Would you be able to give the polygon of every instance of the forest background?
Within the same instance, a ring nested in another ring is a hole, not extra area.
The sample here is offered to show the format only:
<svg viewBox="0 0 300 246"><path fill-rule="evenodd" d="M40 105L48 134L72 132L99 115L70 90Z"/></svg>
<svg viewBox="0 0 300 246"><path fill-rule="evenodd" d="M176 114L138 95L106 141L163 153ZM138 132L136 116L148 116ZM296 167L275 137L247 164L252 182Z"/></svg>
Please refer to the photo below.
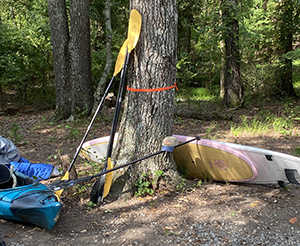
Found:
<svg viewBox="0 0 300 246"><path fill-rule="evenodd" d="M228 17L238 22L238 50L240 57L240 74L245 100L273 98L284 100L288 97L296 97L298 87L300 87L299 17L300 9L299 1L295 0L272 1L248 0L237 3L236 14ZM36 106L40 108L55 108L55 87L47 0L20 1L4 0L0 7L0 107L2 111L13 106ZM224 10L220 1L178 0L178 51L177 74L178 95L187 93L189 98L193 97L192 93L197 92L217 100L222 97L222 81L225 67L224 34L228 26L224 20ZM99 83L106 64L106 46L105 1L93 0L90 5L91 62L92 82L95 92ZM112 31L111 52L114 62L126 35L129 13L129 1L111 1L111 25ZM70 2L66 1L67 13L70 14ZM117 90L117 81L113 90Z"/></svg>

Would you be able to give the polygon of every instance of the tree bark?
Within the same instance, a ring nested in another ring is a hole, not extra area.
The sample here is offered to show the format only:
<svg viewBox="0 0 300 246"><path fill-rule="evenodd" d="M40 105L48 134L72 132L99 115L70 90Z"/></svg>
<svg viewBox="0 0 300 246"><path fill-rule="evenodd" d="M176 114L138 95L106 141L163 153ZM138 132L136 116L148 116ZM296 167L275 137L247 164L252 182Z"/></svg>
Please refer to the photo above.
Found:
<svg viewBox="0 0 300 246"><path fill-rule="evenodd" d="M112 39L111 14L110 0L106 0L105 8L105 12L106 40L106 62L104 70L101 78L98 84L97 89L95 93L93 112L95 112L102 97L105 91L105 87L106 87L108 83L107 79L109 75L112 65L111 43Z"/></svg>
<svg viewBox="0 0 300 246"><path fill-rule="evenodd" d="M243 96L243 90L240 73L240 62L239 39L239 24L237 18L237 0L227 0L223 5L224 10L223 13L223 22L226 28L225 35L225 48L226 52L225 69L225 76L224 93L223 102L225 106L230 107L241 107L244 101Z"/></svg>
<svg viewBox="0 0 300 246"><path fill-rule="evenodd" d="M167 0L163 1L155 0L131 0L131 7L136 9L141 13L142 19L142 27L140 37L137 45L131 56L129 71L128 82L129 87L137 89L150 89L168 87L174 85L176 78L177 42L177 13L176 0ZM113 159L119 165L161 150L162 140L167 136L172 134L173 126L174 89L155 92L137 92L129 91L125 100L125 106L120 127L118 143ZM166 178L173 187L179 182L180 178L176 170L176 166L170 154L164 154L144 161L126 169L114 173L114 183L112 190L116 195L124 194L127 196L133 193L135 180L143 173L149 173L153 176L156 170L163 170ZM153 184L153 189L161 188L162 183L158 182Z"/></svg>
<svg viewBox="0 0 300 246"><path fill-rule="evenodd" d="M281 10L281 16L279 26L280 24L280 36L279 40L280 44L280 54L283 55L288 52L292 51L294 25L293 14L294 6L292 0L284 0L280 6ZM279 80L277 84L279 91L280 96L291 96L296 97L295 91L293 87L293 77L292 60L283 57L279 57L280 63L278 68L279 74Z"/></svg>
<svg viewBox="0 0 300 246"><path fill-rule="evenodd" d="M224 98L225 92L225 47L224 42L222 39L220 42L221 57L221 61L220 78L220 97L223 98Z"/></svg>
<svg viewBox="0 0 300 246"><path fill-rule="evenodd" d="M70 70L71 70L69 48L69 32L65 1L57 0L48 0L48 10L49 14L51 35L51 39L53 58L53 63L55 79L56 104L56 108L54 118L56 120L65 119L69 117L71 113L72 101L71 97L71 93Z"/></svg>
<svg viewBox="0 0 300 246"><path fill-rule="evenodd" d="M77 117L83 114L90 114L93 104L93 90L91 77L91 60L90 37L89 1L90 0L75 0L71 1L71 39L69 33L68 17L67 14L65 0L48 0L48 6L50 23L53 58L53 62L55 79L56 101L56 110L53 120L67 119L71 116Z"/></svg>
<svg viewBox="0 0 300 246"><path fill-rule="evenodd" d="M91 69L91 56L90 39L90 35L89 0L72 0L70 14L71 12L71 33L70 46L71 68L72 94L72 114L76 119L79 113L82 114L89 115L92 109L93 103L93 91Z"/></svg>

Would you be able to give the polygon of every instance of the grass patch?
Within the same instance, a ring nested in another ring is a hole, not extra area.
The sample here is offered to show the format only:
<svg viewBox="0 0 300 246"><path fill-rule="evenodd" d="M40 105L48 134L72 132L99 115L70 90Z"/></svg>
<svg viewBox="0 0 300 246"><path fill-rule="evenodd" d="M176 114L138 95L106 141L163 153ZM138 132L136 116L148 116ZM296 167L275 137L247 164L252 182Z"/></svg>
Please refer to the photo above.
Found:
<svg viewBox="0 0 300 246"><path fill-rule="evenodd" d="M181 88L177 91L176 92L176 99L186 101L214 101L218 99L219 97L217 93L213 91L212 90L212 94L208 89L201 87L197 88L193 87L184 87L186 88Z"/></svg>
<svg viewBox="0 0 300 246"><path fill-rule="evenodd" d="M262 111L252 118L250 118L244 115L240 116L241 124L231 123L231 131L234 135L236 137L245 133L256 134L260 134L273 131L282 133L282 134L290 136L292 135L294 124L292 119L288 117L282 116L279 117L272 113L268 111Z"/></svg>
<svg viewBox="0 0 300 246"><path fill-rule="evenodd" d="M205 138L210 139L212 140L217 138L217 132L219 127L216 122L212 122L208 128L206 129L205 134Z"/></svg>
<svg viewBox="0 0 300 246"><path fill-rule="evenodd" d="M300 147L296 147L293 152L294 155L296 156L300 156Z"/></svg>

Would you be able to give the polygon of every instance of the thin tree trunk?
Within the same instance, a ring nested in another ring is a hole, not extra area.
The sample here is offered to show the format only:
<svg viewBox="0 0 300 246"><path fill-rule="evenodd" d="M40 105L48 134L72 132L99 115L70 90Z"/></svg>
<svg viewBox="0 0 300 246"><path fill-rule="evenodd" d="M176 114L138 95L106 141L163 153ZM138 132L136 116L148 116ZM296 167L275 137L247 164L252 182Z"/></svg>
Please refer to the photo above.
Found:
<svg viewBox="0 0 300 246"><path fill-rule="evenodd" d="M15 20L15 16L13 7L12 6L8 7L10 8L11 16L11 17L13 21L15 26L17 26L17 24Z"/></svg>
<svg viewBox="0 0 300 246"><path fill-rule="evenodd" d="M225 92L225 57L224 59L225 55L225 51L224 42L223 40L220 41L221 57L221 61L220 78L220 97L223 98L224 98Z"/></svg>
<svg viewBox="0 0 300 246"><path fill-rule="evenodd" d="M139 41L131 57L128 86L132 88L143 89L168 87L174 85L176 78L177 42L177 11L176 0L167 0L163 1L155 0L131 0L131 7L136 9L142 14L142 29ZM173 113L175 89L155 92L137 92L129 91L125 101L125 107L122 118L118 143L115 154L113 158L119 164L134 160L155 152L161 149L162 140L167 136L172 135L173 125ZM175 163L170 154L158 156L139 163L132 167L115 173L114 180L113 191L117 194L124 194L128 195L132 193L136 179L143 173L148 174L153 177L156 170L163 170L166 178L172 187L181 179L177 172ZM154 182L153 189L158 187L162 188L162 184L158 182Z"/></svg>
<svg viewBox="0 0 300 246"><path fill-rule="evenodd" d="M243 96L243 89L241 81L240 70L240 62L239 39L239 24L237 18L237 0L227 0L223 5L224 9L223 13L224 21L225 26L227 27L225 33L225 48L226 52L225 71L225 87L223 102L225 106L230 107L241 107L244 101Z"/></svg>
<svg viewBox="0 0 300 246"><path fill-rule="evenodd" d="M5 106L4 101L4 95L1 84L0 85L0 107L1 111L4 111Z"/></svg>
<svg viewBox="0 0 300 246"><path fill-rule="evenodd" d="M291 0L284 0L281 7L282 9L280 25L280 44L281 48L280 53L283 55L288 52L292 51L294 23L293 18L293 8L294 10L293 4ZM296 97L295 91L293 87L293 77L292 60L285 58L279 58L280 62L278 70L280 75L279 74L278 88L282 97L286 95Z"/></svg>
<svg viewBox="0 0 300 246"><path fill-rule="evenodd" d="M111 6L110 0L106 0L105 8L105 12L106 36L106 62L104 70L100 80L97 87L95 94L93 110L93 112L95 112L101 99L106 87L108 83L108 77L110 73L112 65L112 61L111 46L112 38L111 17L111 9L110 4Z"/></svg>

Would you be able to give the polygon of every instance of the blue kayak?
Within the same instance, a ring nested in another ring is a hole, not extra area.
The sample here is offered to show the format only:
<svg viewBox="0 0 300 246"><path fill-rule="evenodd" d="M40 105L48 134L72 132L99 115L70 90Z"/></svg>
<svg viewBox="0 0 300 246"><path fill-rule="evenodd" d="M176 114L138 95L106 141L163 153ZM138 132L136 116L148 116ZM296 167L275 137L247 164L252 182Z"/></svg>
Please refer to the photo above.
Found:
<svg viewBox="0 0 300 246"><path fill-rule="evenodd" d="M40 183L35 180L23 175L17 174L18 182L22 184L22 185L12 188L0 189L0 218L5 219L25 222L34 224L38 226L43 228L50 229L55 225L59 217L62 208L62 204L59 201L55 194L51 191L44 185Z"/></svg>

